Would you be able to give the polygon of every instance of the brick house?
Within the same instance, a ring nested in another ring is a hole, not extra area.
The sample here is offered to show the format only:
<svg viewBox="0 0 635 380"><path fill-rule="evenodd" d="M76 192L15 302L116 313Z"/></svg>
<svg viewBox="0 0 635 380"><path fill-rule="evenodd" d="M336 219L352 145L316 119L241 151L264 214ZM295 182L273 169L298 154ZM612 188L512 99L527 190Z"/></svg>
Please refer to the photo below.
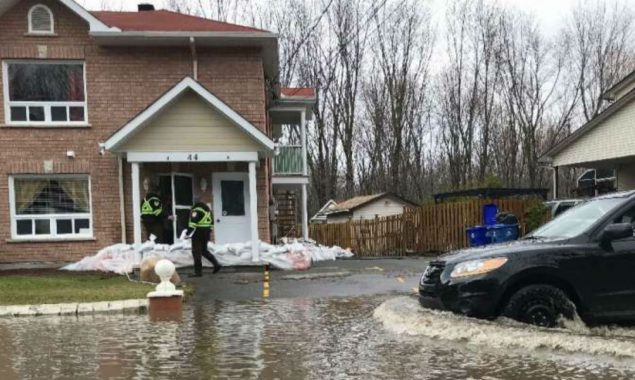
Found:
<svg viewBox="0 0 635 380"><path fill-rule="evenodd" d="M144 192L157 189L177 219L166 227L174 240L187 223L188 206L198 200L208 203L214 210L216 228L214 239L218 242L271 241L270 200L277 194L300 194L296 207L303 235L307 237L306 192L308 181L306 161L306 121L311 119L316 96L314 89L281 89L276 85L278 73L277 35L266 31L156 9L140 4L138 12L89 12L71 0L1 0L0 5L0 58L2 66L0 101L0 141L3 157L0 163L0 233L0 262L76 260L107 245L123 242L139 244L146 238L138 215Z"/></svg>

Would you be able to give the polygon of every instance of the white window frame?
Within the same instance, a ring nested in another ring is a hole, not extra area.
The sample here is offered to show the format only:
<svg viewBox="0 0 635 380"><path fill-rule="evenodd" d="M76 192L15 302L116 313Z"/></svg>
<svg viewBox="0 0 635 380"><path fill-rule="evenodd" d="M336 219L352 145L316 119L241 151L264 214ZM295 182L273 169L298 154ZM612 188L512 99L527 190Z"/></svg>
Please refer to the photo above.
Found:
<svg viewBox="0 0 635 380"><path fill-rule="evenodd" d="M28 16L28 34L47 35L55 35L55 21L53 13L49 7L43 4L36 4L29 9ZM33 30L32 13L39 8L45 9L48 13L51 23L51 31L41 31Z"/></svg>
<svg viewBox="0 0 635 380"><path fill-rule="evenodd" d="M49 175L13 175L9 176L9 192L11 239L15 241L36 241L40 240L49 241L54 240L58 241L71 240L89 240L94 238L94 233L92 211L93 213L92 194L92 183L90 175L74 174L51 174ZM62 179L88 179L89 203L89 213L64 214L20 215L16 215L15 190L15 179L53 179L57 180ZM17 235L17 220L50 220L50 234L46 235L37 235L34 233L30 235ZM72 234L57 234L57 225L56 221L60 219L73 219ZM89 219L89 227L87 233L74 233L74 224L76 219Z"/></svg>
<svg viewBox="0 0 635 380"><path fill-rule="evenodd" d="M5 126L52 127L66 126L84 127L89 126L88 117L88 104L87 83L86 66L85 61L73 60L4 60L2 63L3 91L5 116ZM65 64L74 65L81 64L83 67L84 101L74 102L34 101L11 101L9 91L9 81L8 66L11 64ZM21 107L27 107L27 118L28 120L28 106L44 107L44 121L11 121L11 107ZM51 107L58 107L63 106L67 107L67 117L70 118L70 112L69 107L83 107L84 111L84 121L52 121L51 111Z"/></svg>

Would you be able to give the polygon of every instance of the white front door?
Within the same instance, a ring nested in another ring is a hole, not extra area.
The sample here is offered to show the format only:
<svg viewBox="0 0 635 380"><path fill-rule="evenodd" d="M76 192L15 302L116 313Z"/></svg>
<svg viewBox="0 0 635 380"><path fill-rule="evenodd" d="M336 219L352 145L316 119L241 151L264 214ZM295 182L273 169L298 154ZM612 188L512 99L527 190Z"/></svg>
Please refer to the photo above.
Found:
<svg viewBox="0 0 635 380"><path fill-rule="evenodd" d="M243 242L247 242L251 240L250 222L250 202L248 173L238 172L229 172L225 173L214 173L212 177L215 242L219 244Z"/></svg>

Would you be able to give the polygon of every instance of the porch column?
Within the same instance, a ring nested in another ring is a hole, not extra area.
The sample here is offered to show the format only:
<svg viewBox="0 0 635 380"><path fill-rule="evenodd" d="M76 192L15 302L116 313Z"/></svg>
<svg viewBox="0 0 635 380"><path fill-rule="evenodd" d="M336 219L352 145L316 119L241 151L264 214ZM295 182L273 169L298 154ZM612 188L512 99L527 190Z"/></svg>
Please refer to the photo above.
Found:
<svg viewBox="0 0 635 380"><path fill-rule="evenodd" d="M250 222L251 230L252 252L252 261L256 262L260 261L259 250L260 242L258 232L258 222L257 199L257 188L256 183L257 179L256 172L256 162L249 162L249 183L250 205Z"/></svg>
<svg viewBox="0 0 635 380"><path fill-rule="evenodd" d="M559 189L558 182L558 166L554 166L553 169L553 188L552 193L553 191L552 198L555 199L553 200L558 199L558 193Z"/></svg>
<svg viewBox="0 0 635 380"><path fill-rule="evenodd" d="M303 239L308 240L309 236L308 231L308 209L307 205L308 201L307 190L307 186L306 184L302 184L302 235Z"/></svg>
<svg viewBox="0 0 635 380"><path fill-rule="evenodd" d="M140 195L140 165L138 162L134 162L131 164L132 170L131 169L132 185L132 197L133 219L134 245L136 249L141 245L142 241L141 219L140 210L141 206Z"/></svg>
<svg viewBox="0 0 635 380"><path fill-rule="evenodd" d="M303 169L302 174L307 177L308 173L308 162L307 145L306 122L306 111L303 110L301 113L301 129L302 151L302 155Z"/></svg>

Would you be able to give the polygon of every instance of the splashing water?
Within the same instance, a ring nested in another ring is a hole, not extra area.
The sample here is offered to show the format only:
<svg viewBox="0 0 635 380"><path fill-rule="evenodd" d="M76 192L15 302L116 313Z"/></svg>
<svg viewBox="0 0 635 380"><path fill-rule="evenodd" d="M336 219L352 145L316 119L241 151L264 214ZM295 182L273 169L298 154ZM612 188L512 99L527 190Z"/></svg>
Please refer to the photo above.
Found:
<svg viewBox="0 0 635 380"><path fill-rule="evenodd" d="M399 297L385 301L374 311L374 317L382 323L386 329L395 333L420 336L454 342L461 342L502 352L509 350L518 350L525 353L535 351L548 351L596 357L600 356L623 359L635 359L635 330L612 327L589 328L578 318L572 321L566 321L564 328L547 329L524 324L505 318L500 318L495 321L487 321L464 317L448 312L423 309L413 297Z"/></svg>

